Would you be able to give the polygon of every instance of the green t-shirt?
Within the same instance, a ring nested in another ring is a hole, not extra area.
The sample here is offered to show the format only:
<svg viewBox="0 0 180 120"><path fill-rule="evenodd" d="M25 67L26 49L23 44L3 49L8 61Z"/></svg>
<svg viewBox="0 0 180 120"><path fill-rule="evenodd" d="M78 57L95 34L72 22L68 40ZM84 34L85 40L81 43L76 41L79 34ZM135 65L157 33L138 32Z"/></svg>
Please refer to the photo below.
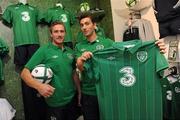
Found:
<svg viewBox="0 0 180 120"><path fill-rule="evenodd" d="M2 61L4 57L8 54L9 50L9 48L5 41L0 38L0 84L1 86L4 82L4 72L3 67L4 69L3 61Z"/></svg>
<svg viewBox="0 0 180 120"><path fill-rule="evenodd" d="M113 47L99 51L94 53L93 59L89 60L89 64L85 64L86 72L89 78L93 78L95 80L99 106L100 116L101 120L162 120L162 94L161 90L160 81L161 77L160 77L162 70L168 67L168 64L164 56L160 54L159 50L154 43L154 41L141 43L143 42L139 40L124 42L118 42L113 44Z"/></svg>
<svg viewBox="0 0 180 120"><path fill-rule="evenodd" d="M179 116L180 110L180 75L170 75L168 76L161 82L163 91L163 103L164 109L163 107L164 113L164 115L163 115L165 119L170 120L180 120L180 114Z"/></svg>
<svg viewBox="0 0 180 120"><path fill-rule="evenodd" d="M78 43L86 40L86 38L82 32L83 31L79 31L77 37L76 42ZM97 35L101 37L105 38L105 34L103 29L101 27L97 27L95 30Z"/></svg>
<svg viewBox="0 0 180 120"><path fill-rule="evenodd" d="M39 44L39 41L37 29L37 22L39 22L41 18L40 19L40 15L38 15L38 10L34 7L27 4L25 5L21 3L17 3L19 4L16 4L8 6L4 12L2 17L4 21L13 26L14 38L14 45L17 46L29 44Z"/></svg>
<svg viewBox="0 0 180 120"><path fill-rule="evenodd" d="M51 23L55 21L60 21L64 23L66 30L65 41L63 42L72 42L72 38L71 25L74 24L75 20L75 16L70 12L66 10L61 8L62 7L52 7L54 8L49 8L45 16L45 20L47 23Z"/></svg>
<svg viewBox="0 0 180 120"><path fill-rule="evenodd" d="M87 51L94 52L94 51L103 49L109 47L113 44L113 41L109 39L100 37L98 37L95 41L91 43L89 42L88 42L87 38L84 42L83 40L82 42L77 44L75 48L76 53L76 57L80 57L83 52ZM95 85L92 81L91 83L92 80L87 77L86 74L87 73L82 72L82 78L81 85L82 93L90 95L96 95L96 92Z"/></svg>
<svg viewBox="0 0 180 120"><path fill-rule="evenodd" d="M48 44L43 46L39 48L25 66L27 68L31 70L37 65L41 64L45 64L46 66L50 67L53 72L53 77L50 83L55 89L54 93L51 97L47 98L46 97L46 101L49 106L56 107L65 105L71 101L74 96L75 92L75 89L72 77L73 68L74 60L74 56L73 51L69 48L65 47L62 51L59 47L53 45L52 43L48 43Z"/></svg>

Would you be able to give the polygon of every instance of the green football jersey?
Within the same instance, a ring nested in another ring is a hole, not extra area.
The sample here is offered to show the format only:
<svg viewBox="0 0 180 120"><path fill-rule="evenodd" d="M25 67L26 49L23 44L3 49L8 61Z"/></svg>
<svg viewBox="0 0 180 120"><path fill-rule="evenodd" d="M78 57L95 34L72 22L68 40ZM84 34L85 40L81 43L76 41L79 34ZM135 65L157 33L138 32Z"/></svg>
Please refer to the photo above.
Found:
<svg viewBox="0 0 180 120"><path fill-rule="evenodd" d="M72 77L73 73L72 74L73 70L74 58L74 53L70 48L66 47L63 50L56 46L51 43L49 43L39 48L31 58L25 66L27 68L30 70L31 70L36 66L40 64L44 64L48 67L50 67L53 72L53 77L50 83L49 84L56 89L55 90L53 94L52 96L45 99L48 105L52 107L56 107L63 106L67 104L71 101L75 94L75 88ZM47 53L48 50L48 55Z"/></svg>
<svg viewBox="0 0 180 120"><path fill-rule="evenodd" d="M94 41L90 43L86 38L86 40L81 42L76 45L75 49L76 53L76 57L82 56L81 55L82 53L86 51L94 52L94 51L103 49L109 47L113 44L113 41L109 39L100 37L96 37L98 38ZM96 95L96 91L94 82L90 82L93 81L87 77L86 74L87 73L82 72L82 76L81 80L82 78L81 85L82 93L89 95Z"/></svg>
<svg viewBox="0 0 180 120"><path fill-rule="evenodd" d="M17 3L19 4L16 4L8 6L4 12L2 17L4 21L13 26L14 38L14 45L17 46L29 44L39 44L39 41L37 29L37 22L39 22L41 18L39 14L38 15L38 10L34 7L27 4L25 5L21 3Z"/></svg>
<svg viewBox="0 0 180 120"><path fill-rule="evenodd" d="M4 56L8 54L9 50L9 48L4 40L0 38L0 84L1 86L4 82L4 70L3 69L4 67L2 59L4 58Z"/></svg>
<svg viewBox="0 0 180 120"><path fill-rule="evenodd" d="M75 20L75 16L70 12L66 10L61 8L62 7L52 7L54 8L49 8L45 16L45 20L47 23L51 23L55 21L60 21L64 23L66 30L65 41L63 42L72 42L72 38L71 25L74 24Z"/></svg>
<svg viewBox="0 0 180 120"><path fill-rule="evenodd" d="M172 93L170 85L168 80L166 79L168 78L163 78L165 79L161 80L162 92L163 107L163 119L167 120L171 120L172 117L173 119L172 115L171 110L172 112Z"/></svg>
<svg viewBox="0 0 180 120"><path fill-rule="evenodd" d="M162 93L160 83L161 75L162 70L168 67L168 64L164 56L160 54L159 50L153 41L149 42L144 42L144 43L140 40L134 40L136 41L120 42L115 42L111 48L105 49L100 51L94 52L93 58L89 62L89 64L85 64L86 72L88 75L88 77L95 80L99 106L100 116L101 120L162 120L163 116L162 105Z"/></svg>
<svg viewBox="0 0 180 120"><path fill-rule="evenodd" d="M180 114L179 116L180 112L180 75L170 75L165 79L167 79L169 88L170 89L166 90L167 97L166 97L169 101L169 103L166 102L165 106L167 107L163 108L166 110L163 110L167 112L163 115L167 118L165 119L172 120L180 120Z"/></svg>

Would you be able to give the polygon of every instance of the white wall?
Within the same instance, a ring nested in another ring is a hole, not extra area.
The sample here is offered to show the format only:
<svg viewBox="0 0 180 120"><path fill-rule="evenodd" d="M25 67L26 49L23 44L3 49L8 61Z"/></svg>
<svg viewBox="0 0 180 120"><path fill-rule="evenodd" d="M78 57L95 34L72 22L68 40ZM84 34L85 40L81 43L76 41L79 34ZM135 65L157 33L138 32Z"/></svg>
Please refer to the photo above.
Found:
<svg viewBox="0 0 180 120"><path fill-rule="evenodd" d="M113 19L114 35L115 41L122 41L123 33L123 26L125 22L127 19L128 18L124 18L121 16L127 17L128 15L128 14L127 10L122 11L122 9L126 9L127 8L125 4L125 0L111 0L112 15ZM160 38L159 37L158 26L156 19L154 15L154 12L152 7L148 7L150 8L147 8L141 11L141 15L142 15L141 17L148 20L152 23L153 29L156 39ZM150 2L153 0L145 0L145 2L150 1Z"/></svg>

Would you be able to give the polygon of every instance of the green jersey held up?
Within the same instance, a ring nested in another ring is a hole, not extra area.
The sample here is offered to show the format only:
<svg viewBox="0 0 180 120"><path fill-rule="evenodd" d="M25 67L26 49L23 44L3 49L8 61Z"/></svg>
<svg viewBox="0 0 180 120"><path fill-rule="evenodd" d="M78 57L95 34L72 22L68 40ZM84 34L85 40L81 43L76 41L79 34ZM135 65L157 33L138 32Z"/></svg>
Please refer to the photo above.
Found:
<svg viewBox="0 0 180 120"><path fill-rule="evenodd" d="M93 80L95 80L98 99L100 115L101 120L162 120L163 114L162 116L163 111L162 106L162 95L160 82L162 73L162 70L168 67L168 64L164 56L160 54L159 50L153 41L147 42L143 42L139 40L133 40L135 41L121 42L117 42L113 44L110 48L95 52L92 59L85 64L86 71L89 77Z"/></svg>

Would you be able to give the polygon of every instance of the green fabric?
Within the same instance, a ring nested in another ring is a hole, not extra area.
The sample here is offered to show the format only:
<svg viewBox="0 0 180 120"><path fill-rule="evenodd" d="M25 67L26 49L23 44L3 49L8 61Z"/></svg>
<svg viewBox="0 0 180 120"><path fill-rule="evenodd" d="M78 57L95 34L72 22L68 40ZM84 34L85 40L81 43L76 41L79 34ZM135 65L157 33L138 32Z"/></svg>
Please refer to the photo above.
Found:
<svg viewBox="0 0 180 120"><path fill-rule="evenodd" d="M9 48L4 40L0 38L0 84L1 86L4 82L4 72L3 67L4 69L3 61L2 61L4 57L8 54L9 50Z"/></svg>
<svg viewBox="0 0 180 120"><path fill-rule="evenodd" d="M180 80L180 76L178 75L173 75L175 76L169 75L171 76L167 76L163 81L161 81L163 92L163 103L164 109L163 109L164 114L164 118L168 120L180 120L180 114L179 116L180 110L180 83L179 85Z"/></svg>
<svg viewBox="0 0 180 120"><path fill-rule="evenodd" d="M83 40L82 42L77 44L75 48L76 53L76 57L82 56L81 55L82 53L86 51L94 52L94 51L106 48L111 46L113 42L112 40L100 37L99 37L92 43L88 42L87 38L84 42ZM81 85L82 83L81 90L82 88L82 93L90 95L96 95L96 91L94 82L90 82L93 81L86 76L86 72L82 72L82 81Z"/></svg>
<svg viewBox="0 0 180 120"><path fill-rule="evenodd" d="M139 40L135 41L113 43L113 47L99 51L95 52L93 58L89 63L91 65L86 65L85 67L89 78L93 78L95 80L98 99L100 115L101 120L162 120L162 95L160 83L161 78L159 74L162 70L168 67L168 64L164 56L160 54L159 50L154 43L154 41L142 43L142 41Z"/></svg>
<svg viewBox="0 0 180 120"><path fill-rule="evenodd" d="M39 44L38 32L37 31L37 27L36 25L38 21L39 23L41 18L38 14L38 10L34 7L27 4L25 5L21 3L17 3L19 4L16 4L8 6L4 12L2 17L4 21L8 23L13 26L14 38L14 45L17 46L28 44Z"/></svg>
<svg viewBox="0 0 180 120"><path fill-rule="evenodd" d="M78 43L86 40L86 38L82 32L83 31L79 31L77 37L76 42ZM98 26L96 30L96 34L100 37L101 37L105 38L105 34L103 29L102 28Z"/></svg>
<svg viewBox="0 0 180 120"><path fill-rule="evenodd" d="M51 97L47 98L46 97L46 101L49 106L56 107L65 105L71 101L75 93L75 89L72 78L73 65L74 61L74 55L73 51L69 48L66 47L64 50L62 50L58 47L53 45L52 43L48 43L48 44L41 47L37 50L30 60L25 66L27 68L31 70L37 65L40 64L44 64L52 69L53 73L53 77L51 82L50 83L55 89L55 91L53 95Z"/></svg>
<svg viewBox="0 0 180 120"><path fill-rule="evenodd" d="M47 23L51 23L55 21L61 21L65 24L66 32L65 41L63 42L72 42L72 38L71 25L74 24L75 20L75 16L70 12L67 10L65 10L60 7L52 7L54 8L49 8L46 14L45 15L45 20Z"/></svg>

